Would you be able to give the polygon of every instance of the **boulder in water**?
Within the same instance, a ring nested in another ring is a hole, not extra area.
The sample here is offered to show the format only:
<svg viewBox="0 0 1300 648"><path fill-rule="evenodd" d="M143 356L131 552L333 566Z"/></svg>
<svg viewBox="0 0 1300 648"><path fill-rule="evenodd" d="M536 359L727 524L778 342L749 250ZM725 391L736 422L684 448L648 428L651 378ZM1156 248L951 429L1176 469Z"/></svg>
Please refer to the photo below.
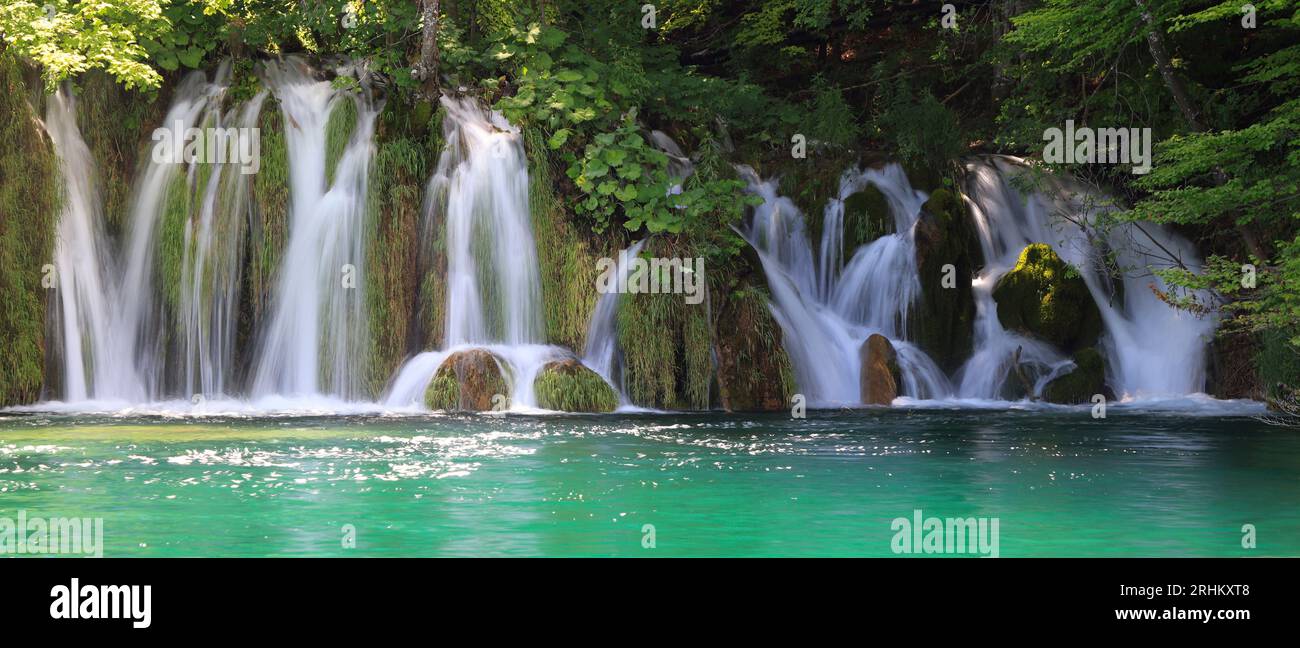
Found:
<svg viewBox="0 0 1300 648"><path fill-rule="evenodd" d="M1073 352L1094 345L1102 330L1101 314L1082 277L1058 256L1049 244L1038 243L1027 246L1021 253L1016 267L999 280L992 295L997 304L998 317L1004 328L1044 340L1068 352Z"/></svg>
<svg viewBox="0 0 1300 648"><path fill-rule="evenodd" d="M452 411L486 411L494 409L494 395L508 396L510 392L505 376L507 364L499 357L485 349L468 349L452 353L442 362L425 393L425 404L429 409Z"/></svg>
<svg viewBox="0 0 1300 648"><path fill-rule="evenodd" d="M879 334L871 334L860 348L859 355L861 363L860 382L860 398L864 404L889 406L898 395L898 389L901 379L895 348L887 338Z"/></svg>
<svg viewBox="0 0 1300 648"><path fill-rule="evenodd" d="M539 407L547 409L571 412L612 412L618 406L618 397L614 389L598 374L573 358L548 362L539 372L534 382L534 389Z"/></svg>
<svg viewBox="0 0 1300 648"><path fill-rule="evenodd" d="M952 374L970 357L974 347L975 305L971 285L977 267L981 264L978 240L969 224L959 196L947 189L940 188L934 191L923 206L915 231L915 244L922 295L911 319L912 339L947 373Z"/></svg>
<svg viewBox="0 0 1300 648"><path fill-rule="evenodd" d="M1106 394L1105 375L1105 364L1102 355L1094 348L1089 347L1076 352L1072 358L1077 367L1070 372L1054 379L1043 388L1042 397L1044 401L1060 404L1072 404L1089 403L1096 394Z"/></svg>

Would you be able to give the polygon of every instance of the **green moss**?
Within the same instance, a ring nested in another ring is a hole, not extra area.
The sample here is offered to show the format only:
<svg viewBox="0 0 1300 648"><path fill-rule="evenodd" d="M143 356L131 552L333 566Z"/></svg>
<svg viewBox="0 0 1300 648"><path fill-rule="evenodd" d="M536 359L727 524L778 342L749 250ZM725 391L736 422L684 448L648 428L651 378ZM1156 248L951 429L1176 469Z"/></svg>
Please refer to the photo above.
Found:
<svg viewBox="0 0 1300 648"><path fill-rule="evenodd" d="M617 319L618 338L625 360L625 391L632 402L642 406L666 409L707 409L710 405L710 387L713 379L712 342L704 304L687 305L682 294L624 294L619 303ZM685 258L694 256L681 240L651 239L644 254L669 258Z"/></svg>
<svg viewBox="0 0 1300 648"><path fill-rule="evenodd" d="M259 116L260 140L260 168L253 177L248 252L246 264L248 310L251 321L255 323L263 321L270 306L275 276L288 237L289 183L288 155L283 120L276 101L268 97Z"/></svg>
<svg viewBox="0 0 1300 648"><path fill-rule="evenodd" d="M163 305L174 313L178 304L182 273L182 267L186 253L185 229L190 217L192 192L187 181L187 176L182 169L171 170L172 176L167 185L162 200L162 209L158 226L155 277L160 290ZM200 170L199 175L207 175Z"/></svg>
<svg viewBox="0 0 1300 648"><path fill-rule="evenodd" d="M975 271L982 263L977 240L960 197L945 188L933 191L922 209L921 219L915 230L918 270L922 291L920 301L911 315L909 324L913 339L947 374L956 371L973 352L975 308L971 285Z"/></svg>
<svg viewBox="0 0 1300 648"><path fill-rule="evenodd" d="M1000 279L993 293L997 306L999 319L1005 328L1038 337L1068 352L1094 345L1103 328L1100 313L1083 279L1046 244L1038 243L1025 247L1015 268Z"/></svg>
<svg viewBox="0 0 1300 648"><path fill-rule="evenodd" d="M533 386L539 406L546 409L573 412L611 412L618 406L618 397L613 388L599 375L574 360L567 360L549 363L539 372Z"/></svg>
<svg viewBox="0 0 1300 648"><path fill-rule="evenodd" d="M438 152L437 143L424 138L429 125L412 120L413 106L394 99L385 105L376 127L376 152L370 166L367 190L366 258L367 264L365 297L369 324L369 362L365 389L373 396L377 396L406 356L424 347L436 346L441 337L442 319L429 316L429 310L441 314L445 263L442 259L442 227L436 232L422 233L424 188Z"/></svg>
<svg viewBox="0 0 1300 648"><path fill-rule="evenodd" d="M425 393L425 405L431 409L450 411L487 411L495 408L500 402L497 397L510 395L509 382L505 368L507 364L489 351L482 349L469 349L451 354L439 367Z"/></svg>
<svg viewBox="0 0 1300 648"><path fill-rule="evenodd" d="M602 256L613 257L624 243L611 235L600 238L580 231L557 188L556 178L560 176L552 167L544 134L535 127L524 130L524 141L529 161L529 198L540 269L547 341L577 350L584 348L587 325L598 298L595 283L599 273L596 261Z"/></svg>
<svg viewBox="0 0 1300 648"><path fill-rule="evenodd" d="M134 176L140 162L148 159L153 142L147 135L155 128L169 126L162 123L168 103L166 96L172 85L166 82L159 94L125 90L106 73L96 70L82 75L78 80L77 120L83 137L95 160L107 232L112 236L122 235L129 215Z"/></svg>
<svg viewBox="0 0 1300 648"><path fill-rule="evenodd" d="M765 172L764 177L780 174L779 194L790 198L804 215L806 227L812 241L820 240L825 210L829 200L838 196L842 175L847 168L856 163L856 158L846 153L813 156L803 159L793 159Z"/></svg>
<svg viewBox="0 0 1300 648"><path fill-rule="evenodd" d="M1061 404L1070 404L1089 403L1094 395L1105 393L1105 364L1101 354L1094 348L1089 347L1076 352L1072 358L1076 365L1074 370L1053 380L1044 387L1042 397L1045 401Z"/></svg>
<svg viewBox="0 0 1300 648"><path fill-rule="evenodd" d="M3 342L4 361L0 363L0 406L29 403L39 399L45 375L45 318L49 292L42 284L47 264L52 264L55 229L62 200L58 161L51 143L39 126L35 112L27 100L40 98L40 81L33 70L25 69L10 53L0 52L0 266L6 269L0 276L0 338Z"/></svg>
<svg viewBox="0 0 1300 648"><path fill-rule="evenodd" d="M357 100L348 95L336 100L330 112L326 127L326 181L332 184L336 168L355 130L358 116Z"/></svg>
<svg viewBox="0 0 1300 648"><path fill-rule="evenodd" d="M460 387L454 373L438 371L435 375L425 393L425 406L430 410L451 411L458 409L460 401Z"/></svg>
<svg viewBox="0 0 1300 648"><path fill-rule="evenodd" d="M865 189L846 198L844 202L844 235L843 246L846 256L850 256L860 247L884 235L894 233L894 220L887 199L876 187L868 185Z"/></svg>
<svg viewBox="0 0 1300 648"><path fill-rule="evenodd" d="M789 407L796 388L791 364L782 344L782 332L768 306L768 297L763 287L746 286L732 291L720 305L716 327L718 358L717 378L722 406L729 411L780 411Z"/></svg>

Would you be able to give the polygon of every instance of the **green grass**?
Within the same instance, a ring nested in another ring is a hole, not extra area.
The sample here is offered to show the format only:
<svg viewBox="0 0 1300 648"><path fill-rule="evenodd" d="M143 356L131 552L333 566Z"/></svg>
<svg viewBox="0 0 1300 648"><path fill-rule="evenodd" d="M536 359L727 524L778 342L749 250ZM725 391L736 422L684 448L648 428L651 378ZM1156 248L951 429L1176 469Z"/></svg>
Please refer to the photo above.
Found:
<svg viewBox="0 0 1300 648"><path fill-rule="evenodd" d="M0 273L0 336L3 341L4 362L0 364L0 407L39 400L45 375L45 325L48 296L54 294L42 285L45 264L52 264L55 228L62 200L58 161L50 141L38 124L29 98L41 96L31 90L39 87L39 80L17 63L11 54L0 52L0 266L6 270Z"/></svg>

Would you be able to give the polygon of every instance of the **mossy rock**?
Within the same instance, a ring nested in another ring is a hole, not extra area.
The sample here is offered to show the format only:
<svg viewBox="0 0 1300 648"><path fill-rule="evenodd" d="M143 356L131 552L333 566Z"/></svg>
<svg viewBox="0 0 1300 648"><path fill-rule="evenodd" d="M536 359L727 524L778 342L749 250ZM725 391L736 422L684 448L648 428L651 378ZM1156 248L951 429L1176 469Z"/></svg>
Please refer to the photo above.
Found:
<svg viewBox="0 0 1300 648"><path fill-rule="evenodd" d="M508 396L510 392L506 375L508 365L499 357L484 349L469 349L456 352L447 357L439 367L425 393L425 406L433 410L456 411L486 411L494 409L494 397L498 395Z"/></svg>
<svg viewBox="0 0 1300 648"><path fill-rule="evenodd" d="M614 411L618 405L618 396L614 389L598 374L574 359L566 359L547 363L537 375L533 385L539 407L546 409L571 412L605 413Z"/></svg>
<svg viewBox="0 0 1300 648"><path fill-rule="evenodd" d="M975 303L971 288L972 278L982 262L979 244L960 197L949 190L940 188L934 191L923 206L915 232L917 265L922 288L922 295L910 319L911 338L947 373L952 374L970 357L974 346Z"/></svg>
<svg viewBox="0 0 1300 648"><path fill-rule="evenodd" d="M1000 279L993 293L1000 322L1006 329L1033 336L1053 344L1067 352L1094 346L1102 330L1101 315L1083 279L1057 255L1050 245L1038 243L1027 246L1022 252L1015 268Z"/></svg>
<svg viewBox="0 0 1300 648"><path fill-rule="evenodd" d="M733 291L721 304L715 330L717 339L717 379L721 404L726 411L785 411L790 405L791 399L796 391L792 365L783 346L782 331L769 310L766 293L759 287L746 285Z"/></svg>
<svg viewBox="0 0 1300 648"><path fill-rule="evenodd" d="M882 236L894 233L895 228L894 219L887 200L881 191L874 186L869 185L862 190L851 195L844 200L844 234L843 249L849 258L861 246L871 242Z"/></svg>
<svg viewBox="0 0 1300 648"><path fill-rule="evenodd" d="M1094 348L1089 347L1076 352L1072 358L1077 367L1069 373L1055 378L1043 388L1042 399L1048 402L1060 404L1070 404L1089 403L1095 394L1106 394L1105 376L1105 363L1101 354Z"/></svg>
<svg viewBox="0 0 1300 648"><path fill-rule="evenodd" d="M947 174L945 169L931 165L915 162L903 163L904 170L912 189L928 192L938 191L943 185L943 181Z"/></svg>
<svg viewBox="0 0 1300 648"><path fill-rule="evenodd" d="M860 377L860 399L864 404L889 406L898 397L901 374L897 360L897 354L891 342L885 337L879 334L871 334L859 349L859 359L861 364Z"/></svg>

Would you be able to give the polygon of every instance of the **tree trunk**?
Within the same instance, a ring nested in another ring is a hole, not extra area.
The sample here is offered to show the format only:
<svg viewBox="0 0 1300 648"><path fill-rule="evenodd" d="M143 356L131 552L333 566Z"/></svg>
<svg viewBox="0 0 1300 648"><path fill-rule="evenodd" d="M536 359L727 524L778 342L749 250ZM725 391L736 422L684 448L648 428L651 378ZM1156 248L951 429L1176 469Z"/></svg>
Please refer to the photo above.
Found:
<svg viewBox="0 0 1300 648"><path fill-rule="evenodd" d="M1163 30L1156 22L1148 7L1148 0L1134 0L1148 29L1147 40L1150 52L1161 75L1175 102L1192 129L1198 132L1203 130L1198 113L1188 97L1185 87L1172 68L1166 48Z"/></svg>
<svg viewBox="0 0 1300 648"><path fill-rule="evenodd" d="M423 24L419 66L423 81L422 91L426 98L432 99L436 96L439 84L438 80L439 54L437 41L438 23L440 12L440 0L422 0L423 4L422 18Z"/></svg>
<svg viewBox="0 0 1300 648"><path fill-rule="evenodd" d="M1203 132L1205 128L1200 119L1200 115L1189 98L1182 80L1177 76L1170 62L1162 30L1151 13L1148 6L1149 0L1134 0L1148 29L1147 40L1150 52L1166 86L1183 116L1193 132ZM1247 224L1240 224L1235 227L1248 251L1259 259L1267 258L1264 250L1257 237ZM1220 168L1213 173L1215 185L1222 185L1227 183L1229 179L1226 173Z"/></svg>

